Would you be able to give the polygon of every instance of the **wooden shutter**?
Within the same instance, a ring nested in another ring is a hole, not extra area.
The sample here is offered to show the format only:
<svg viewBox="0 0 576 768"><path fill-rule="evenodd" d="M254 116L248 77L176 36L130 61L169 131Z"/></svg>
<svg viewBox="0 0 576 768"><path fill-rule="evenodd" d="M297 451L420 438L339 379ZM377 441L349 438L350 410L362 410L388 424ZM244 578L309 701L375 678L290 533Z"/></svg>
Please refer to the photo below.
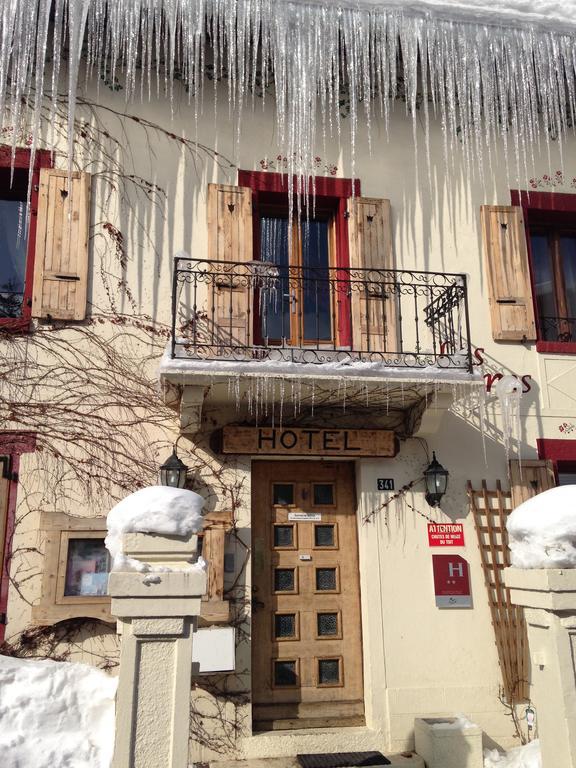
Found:
<svg viewBox="0 0 576 768"><path fill-rule="evenodd" d="M510 481L512 497L512 507L515 508L525 501L534 496L555 486L555 477L553 465L551 461L541 460L521 461L513 460L509 462L510 472Z"/></svg>
<svg viewBox="0 0 576 768"><path fill-rule="evenodd" d="M32 312L33 317L68 320L83 320L86 314L90 189L90 174L76 172L72 174L70 190L67 170L41 169L37 219Z"/></svg>
<svg viewBox="0 0 576 768"><path fill-rule="evenodd" d="M351 293L352 330L353 348L357 350L379 352L396 351L397 343L396 319L397 315L396 297L393 291L393 276L389 275L381 283L377 274L370 275L367 282L362 284L363 274L359 272L354 274L354 269L383 270L394 270L392 245L390 201L385 199L371 198L355 198L350 201L349 231L350 235L350 265L352 272L353 287Z"/></svg>
<svg viewBox="0 0 576 768"><path fill-rule="evenodd" d="M252 202L251 188L211 184L208 187L208 258L213 261L251 262L253 258ZM209 321L212 326L208 331L216 343L228 346L250 346L252 337L252 291L249 277L250 271L243 266L217 265L212 267L213 277L209 286L208 309Z"/></svg>
<svg viewBox="0 0 576 768"><path fill-rule="evenodd" d="M524 220L521 208L512 206L481 206L481 215L483 232L493 338L497 340L525 340L532 341L536 339L536 327Z"/></svg>

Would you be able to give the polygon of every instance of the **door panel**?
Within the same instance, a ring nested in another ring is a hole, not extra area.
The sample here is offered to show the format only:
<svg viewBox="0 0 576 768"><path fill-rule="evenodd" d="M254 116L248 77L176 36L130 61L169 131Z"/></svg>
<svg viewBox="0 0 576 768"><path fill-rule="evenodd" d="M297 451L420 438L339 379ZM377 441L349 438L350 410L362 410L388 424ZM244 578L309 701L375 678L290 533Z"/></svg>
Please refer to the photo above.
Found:
<svg viewBox="0 0 576 768"><path fill-rule="evenodd" d="M285 343L295 346L332 341L335 326L330 267L330 223L326 220L309 219L299 222L294 220L291 229L287 217L271 216L262 216L260 220L260 259L275 266L277 276L272 287L261 292L259 312L260 336L271 344Z"/></svg>
<svg viewBox="0 0 576 768"><path fill-rule="evenodd" d="M353 468L351 463L325 462L254 462L252 474L253 568L253 608L252 631L253 667L253 720L255 729L310 727L344 724L364 724L360 604Z"/></svg>

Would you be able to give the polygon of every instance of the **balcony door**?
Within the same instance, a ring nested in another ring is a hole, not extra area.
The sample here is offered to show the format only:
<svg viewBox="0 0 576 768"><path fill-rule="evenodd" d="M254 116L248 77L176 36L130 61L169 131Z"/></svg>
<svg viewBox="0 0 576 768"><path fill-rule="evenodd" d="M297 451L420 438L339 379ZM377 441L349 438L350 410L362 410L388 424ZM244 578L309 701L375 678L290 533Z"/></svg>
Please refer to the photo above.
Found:
<svg viewBox="0 0 576 768"><path fill-rule="evenodd" d="M272 266L268 271L264 269L260 294L258 317L260 336L265 344L301 346L309 345L320 346L333 344L336 331L335 303L334 292L338 285L331 268L331 256L332 226L328 217L289 221L288 216L276 215L261 215L260 220L260 260Z"/></svg>

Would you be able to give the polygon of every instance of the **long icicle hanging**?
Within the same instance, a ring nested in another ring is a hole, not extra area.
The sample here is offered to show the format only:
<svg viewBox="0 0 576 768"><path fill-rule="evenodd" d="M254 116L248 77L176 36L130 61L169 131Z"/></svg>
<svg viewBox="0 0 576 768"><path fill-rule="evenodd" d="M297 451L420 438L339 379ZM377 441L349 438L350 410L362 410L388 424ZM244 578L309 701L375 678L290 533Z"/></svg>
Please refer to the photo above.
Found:
<svg viewBox="0 0 576 768"><path fill-rule="evenodd" d="M348 105L352 164L360 120L370 128L375 111L381 113L387 126L395 100L401 97L417 131L417 111L422 111L427 149L429 120L437 116L442 126L447 159L461 143L470 166L480 165L497 140L513 151L518 175L530 163L533 147L564 136L576 117L576 29L572 34L512 20L509 26L459 19L447 20L415 2L408 13L390 3L349 7L335 2L275 2L271 0L4 0L0 14L0 115L12 125L14 147L22 124L30 130L32 155L38 143L40 106L47 97L55 114L58 95L66 89L71 135L80 72L84 67L87 80L122 78L127 99L165 96L172 101L175 77L183 81L197 116L204 106L206 66L211 66L216 94L218 79L227 80L229 108L240 128L242 111L252 100L258 82L263 90L273 84L278 137L288 164L287 172L301 177L303 191L313 176L318 142L341 131L341 104L344 93ZM71 159L73 137L69 135Z"/></svg>

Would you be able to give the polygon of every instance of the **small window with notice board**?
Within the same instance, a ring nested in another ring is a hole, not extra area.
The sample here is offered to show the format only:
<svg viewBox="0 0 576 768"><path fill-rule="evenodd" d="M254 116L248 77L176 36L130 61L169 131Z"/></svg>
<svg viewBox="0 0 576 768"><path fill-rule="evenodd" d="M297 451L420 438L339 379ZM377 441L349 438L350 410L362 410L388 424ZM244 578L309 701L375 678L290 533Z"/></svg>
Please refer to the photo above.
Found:
<svg viewBox="0 0 576 768"><path fill-rule="evenodd" d="M56 512L43 512L40 521L40 532L44 545L44 558L40 601L33 608L33 619L36 624L45 625L72 618L92 618L111 623L115 621L110 612L110 598L106 592L111 563L104 541L107 534L105 517L78 517ZM198 540L208 564L207 592L202 601L200 616L204 623L229 623L230 615L229 601L224 599L225 535L232 525L231 515L227 512L215 512L206 516L204 529Z"/></svg>
<svg viewBox="0 0 576 768"><path fill-rule="evenodd" d="M60 513L45 513L41 515L40 529L44 544L44 564L41 597L39 603L33 607L33 618L36 624L52 624L65 619L84 617L112 623L116 620L110 615L110 599L107 594L107 583L111 565L109 554L104 544L106 533L106 519L102 517L75 517Z"/></svg>

